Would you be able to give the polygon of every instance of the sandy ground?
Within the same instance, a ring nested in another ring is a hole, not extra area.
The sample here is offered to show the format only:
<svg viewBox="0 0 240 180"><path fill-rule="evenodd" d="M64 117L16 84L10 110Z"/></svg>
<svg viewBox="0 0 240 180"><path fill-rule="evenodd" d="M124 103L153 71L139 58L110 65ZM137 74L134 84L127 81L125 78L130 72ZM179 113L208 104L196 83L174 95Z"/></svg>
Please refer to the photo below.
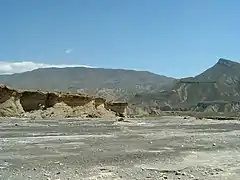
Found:
<svg viewBox="0 0 240 180"><path fill-rule="evenodd" d="M240 122L236 121L224 121L206 120L184 119L181 117L163 117L159 119L140 119L128 120L128 122L118 122L111 120L21 120L17 119L5 120L1 120L0 125L0 180L17 180L36 179L41 180L45 179L52 180L56 179L67 180L110 180L114 179L119 180L166 179L177 180L175 179L194 180L224 180L229 179L233 180L240 179Z"/></svg>

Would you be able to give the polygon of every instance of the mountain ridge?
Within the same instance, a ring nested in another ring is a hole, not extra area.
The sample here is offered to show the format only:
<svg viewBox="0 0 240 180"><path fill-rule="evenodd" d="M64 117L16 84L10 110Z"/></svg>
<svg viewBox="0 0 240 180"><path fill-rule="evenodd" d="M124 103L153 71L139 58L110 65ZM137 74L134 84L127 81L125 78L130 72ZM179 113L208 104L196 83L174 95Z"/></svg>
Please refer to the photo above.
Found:
<svg viewBox="0 0 240 180"><path fill-rule="evenodd" d="M94 68L80 67L54 68L42 68L27 72L9 75L0 75L0 82L14 88L37 89L52 91L75 92L84 93L105 98L109 101L126 101L134 105L147 108L152 107L156 109L192 109L197 110L205 108L195 108L200 104L202 105L206 103L209 108L209 102L215 103L213 110L216 109L215 105L220 103L223 110L227 104L232 107L234 103L240 101L240 63L235 61L229 60L221 57L215 64L196 76L177 79L149 72L150 71L141 71L121 69ZM235 110L239 109L236 104Z"/></svg>
<svg viewBox="0 0 240 180"><path fill-rule="evenodd" d="M78 67L68 67L66 68L41 68L31 71L9 75L0 75L0 83L5 84L9 86L14 88L37 89L52 91L63 91L78 92L85 93L102 97L106 98L110 100L115 99L125 99L133 94L137 92L142 92L147 91L151 92L160 89L167 89L172 84L175 79L167 76L160 75L146 71L127 70L119 69L94 68Z"/></svg>
<svg viewBox="0 0 240 180"><path fill-rule="evenodd" d="M210 106L220 106L220 101L225 101L225 104L232 107L235 106L233 102L240 102L240 63L226 59L220 58L214 65L194 77L190 77L179 79L172 88L171 90L163 92L148 93L143 94L139 94L131 99L130 102L139 104L143 104L141 100L143 100L144 98L145 104L151 104L159 107L163 107L168 106L174 109L178 108L199 110L199 108L195 108L200 104L205 104L207 108L202 108L201 110L205 111ZM237 106L233 108L227 108L231 111L235 111L240 110ZM212 102L212 104L208 102Z"/></svg>

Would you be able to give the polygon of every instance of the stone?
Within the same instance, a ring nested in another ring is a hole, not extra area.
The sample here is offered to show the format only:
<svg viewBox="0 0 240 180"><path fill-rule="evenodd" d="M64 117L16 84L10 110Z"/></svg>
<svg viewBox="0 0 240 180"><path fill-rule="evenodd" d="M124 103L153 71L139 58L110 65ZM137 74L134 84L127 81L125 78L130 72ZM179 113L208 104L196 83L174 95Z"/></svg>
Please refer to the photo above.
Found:
<svg viewBox="0 0 240 180"><path fill-rule="evenodd" d="M120 122L125 120L123 119L125 118L120 117L122 118L120 118L116 120Z"/></svg>
<svg viewBox="0 0 240 180"><path fill-rule="evenodd" d="M125 117L125 113L128 103L122 102L106 102L106 100L102 98L98 98L91 96L85 95L78 93L55 92L23 90L18 90L12 89L4 85L0 85L0 117L22 117L23 115L32 119L40 118L54 118L77 117L83 117L84 114L87 114L89 118L108 117Z"/></svg>
<svg viewBox="0 0 240 180"><path fill-rule="evenodd" d="M175 175L181 175L181 172L180 171L176 171Z"/></svg>
<svg viewBox="0 0 240 180"><path fill-rule="evenodd" d="M188 176L192 179L194 179L196 178L192 175L190 175Z"/></svg>
<svg viewBox="0 0 240 180"><path fill-rule="evenodd" d="M45 178L46 177L49 177L51 175L47 173L44 173Z"/></svg>
<svg viewBox="0 0 240 180"><path fill-rule="evenodd" d="M186 176L186 173L184 172L183 171L181 175L183 176Z"/></svg>

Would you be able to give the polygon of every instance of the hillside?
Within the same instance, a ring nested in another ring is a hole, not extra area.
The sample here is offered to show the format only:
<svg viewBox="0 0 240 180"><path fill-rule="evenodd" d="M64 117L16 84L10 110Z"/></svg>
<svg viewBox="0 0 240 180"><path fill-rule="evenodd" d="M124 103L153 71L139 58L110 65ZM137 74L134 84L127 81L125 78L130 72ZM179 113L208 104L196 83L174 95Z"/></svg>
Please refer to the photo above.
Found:
<svg viewBox="0 0 240 180"><path fill-rule="evenodd" d="M109 101L114 100L122 100L127 101L135 107L140 107L140 109L149 113L172 109L179 110L185 109L199 111L236 111L240 110L240 63L220 58L217 63L197 76L193 77L185 78L178 80L168 77L159 75L144 71L125 70L117 69L87 68L83 67L67 68L45 68L17 74L9 75L0 75L0 82L14 88L33 89L37 89L49 91L78 92L105 98Z"/></svg>
<svg viewBox="0 0 240 180"><path fill-rule="evenodd" d="M174 79L169 77L162 76L145 71L137 71L131 70L113 69L93 68L77 67L72 67L68 68L45 68L17 74L9 75L0 75L0 83L5 84L9 86L14 88L33 89L38 89L50 91L78 92L85 93L102 97L106 98L108 100L113 100L120 99L122 100L127 99L136 93L146 92L153 92L164 89L168 89L172 84Z"/></svg>
<svg viewBox="0 0 240 180"><path fill-rule="evenodd" d="M164 108L167 106L174 108L190 108L195 110L204 111L207 109L212 109L208 107L213 105L216 111L221 110L222 111L226 110L225 106L228 106L228 111L234 111L239 110L240 94L240 64L236 62L220 58L216 64L202 73L194 77L185 78L178 81L170 91L166 91L150 93L141 93L134 96L130 101L130 102L135 104L149 106L149 105L156 106ZM224 105L224 107L221 106Z"/></svg>
<svg viewBox="0 0 240 180"><path fill-rule="evenodd" d="M200 101L216 101L220 100L231 101L240 101L240 64L236 62L224 59L219 59L217 63L213 66L202 73L193 78L189 78L183 79L177 83L173 89L177 91L182 102L185 103L196 103Z"/></svg>
<svg viewBox="0 0 240 180"><path fill-rule="evenodd" d="M113 117L120 116L122 117L126 115L127 103L111 103L102 98L97 98L77 93L50 92L25 90L19 90L10 88L4 85L0 85L0 117L13 117L38 118L54 118L79 117L109 117L107 118Z"/></svg>

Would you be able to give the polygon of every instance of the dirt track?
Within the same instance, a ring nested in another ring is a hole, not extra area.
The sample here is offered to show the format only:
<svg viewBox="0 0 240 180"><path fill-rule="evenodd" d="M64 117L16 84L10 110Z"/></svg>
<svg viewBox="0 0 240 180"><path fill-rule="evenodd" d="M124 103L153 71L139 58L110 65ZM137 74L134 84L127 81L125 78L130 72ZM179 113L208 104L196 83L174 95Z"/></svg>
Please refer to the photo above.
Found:
<svg viewBox="0 0 240 180"><path fill-rule="evenodd" d="M85 180L102 179L106 180L115 179L131 180L132 179L158 179L211 180L240 179L240 123L237 121L220 121L206 120L184 119L181 117L165 117L160 119L138 120L129 120L129 122L121 122L102 120L62 120L58 121L52 120L1 120L0 127L0 179L3 180L7 179L11 180L36 179L40 180L45 179L77 180L81 179Z"/></svg>

